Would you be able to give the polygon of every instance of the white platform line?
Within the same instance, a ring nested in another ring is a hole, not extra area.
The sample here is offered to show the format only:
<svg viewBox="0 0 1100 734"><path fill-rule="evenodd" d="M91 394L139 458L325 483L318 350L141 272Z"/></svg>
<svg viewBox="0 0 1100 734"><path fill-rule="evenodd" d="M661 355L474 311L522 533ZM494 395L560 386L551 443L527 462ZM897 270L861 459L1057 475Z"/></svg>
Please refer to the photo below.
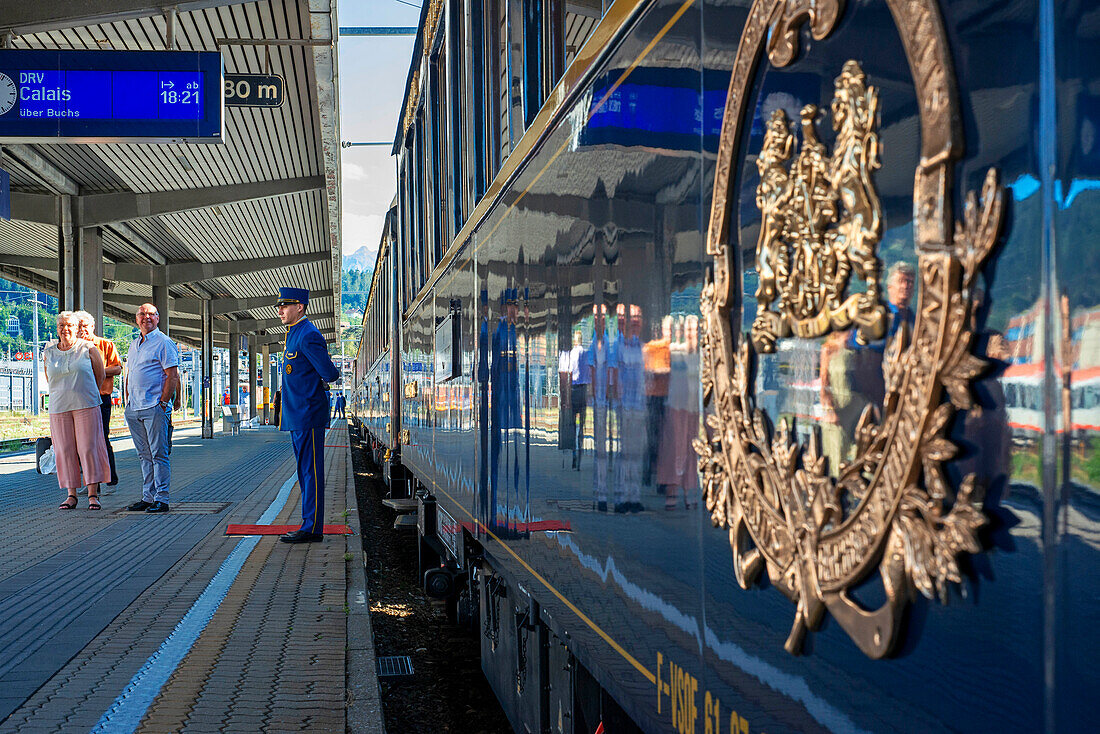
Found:
<svg viewBox="0 0 1100 734"><path fill-rule="evenodd" d="M162 688L191 649L216 612L252 551L259 543L260 536L250 536L239 541L196 601L155 653L151 655L91 731L95 734L131 734L138 728L148 709ZM283 509L297 480L296 474L283 484L274 500L258 520L258 524L270 524Z"/></svg>

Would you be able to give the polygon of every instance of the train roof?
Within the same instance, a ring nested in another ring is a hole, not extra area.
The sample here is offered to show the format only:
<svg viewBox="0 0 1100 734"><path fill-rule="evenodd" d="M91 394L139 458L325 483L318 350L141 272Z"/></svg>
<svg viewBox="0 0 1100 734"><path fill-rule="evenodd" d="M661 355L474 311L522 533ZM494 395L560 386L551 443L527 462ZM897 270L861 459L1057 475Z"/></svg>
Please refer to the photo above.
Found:
<svg viewBox="0 0 1100 734"><path fill-rule="evenodd" d="M400 109L401 113L398 120L391 155L397 155L409 126L409 118L418 101L419 89L415 90L417 97L412 97L415 87L419 86L419 71L424 53L424 44L425 36L432 32L438 24L438 17L442 10L443 4L442 0L431 0L422 4L420 17L417 24L418 30L411 58ZM427 22L429 17L434 17L437 21L428 27Z"/></svg>

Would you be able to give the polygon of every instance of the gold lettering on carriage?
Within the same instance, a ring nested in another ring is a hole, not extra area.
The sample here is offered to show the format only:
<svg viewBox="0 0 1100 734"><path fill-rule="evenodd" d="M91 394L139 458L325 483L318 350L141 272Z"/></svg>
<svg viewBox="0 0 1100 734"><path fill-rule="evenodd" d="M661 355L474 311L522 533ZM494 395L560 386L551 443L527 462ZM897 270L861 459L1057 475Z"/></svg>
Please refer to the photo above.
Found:
<svg viewBox="0 0 1100 734"><path fill-rule="evenodd" d="M819 109L811 103L801 109L802 149L788 168L796 144L786 113L780 108L771 113L756 163L760 176L755 199L762 218L756 249L758 314L752 326L752 339L759 352L774 352L777 339L792 335L809 339L855 325L860 344L882 337L886 324L886 309L880 302L880 263L876 251L882 230L882 210L870 173L880 165L877 130L878 92L867 80L858 62L849 59L836 81L831 110L837 137L831 156L815 130ZM846 296L852 274L864 280L867 291Z"/></svg>

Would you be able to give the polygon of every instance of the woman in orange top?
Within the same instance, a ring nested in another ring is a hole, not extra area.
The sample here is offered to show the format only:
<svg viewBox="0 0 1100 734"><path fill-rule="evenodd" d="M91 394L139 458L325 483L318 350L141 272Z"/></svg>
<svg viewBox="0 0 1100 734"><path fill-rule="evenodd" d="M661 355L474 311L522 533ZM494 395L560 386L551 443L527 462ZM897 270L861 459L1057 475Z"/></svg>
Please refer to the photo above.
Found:
<svg viewBox="0 0 1100 734"><path fill-rule="evenodd" d="M658 330L654 328L655 338L643 346L643 355L645 374L645 387L647 414L647 446L643 470L643 483L648 486L652 485L657 465L658 452L664 427L670 370L671 317L665 316ZM658 487L659 492L663 492L663 487Z"/></svg>
<svg viewBox="0 0 1100 734"><path fill-rule="evenodd" d="M84 310L73 312L78 321L78 338L92 342L99 351L104 361L105 369L105 377L99 382L100 406L103 434L110 467L111 476L108 486L115 486L118 482L115 459L109 436L109 429L112 407L112 398L115 376L121 374L122 366L116 347L112 341L95 334L95 318L89 313ZM104 495L114 490L103 490Z"/></svg>

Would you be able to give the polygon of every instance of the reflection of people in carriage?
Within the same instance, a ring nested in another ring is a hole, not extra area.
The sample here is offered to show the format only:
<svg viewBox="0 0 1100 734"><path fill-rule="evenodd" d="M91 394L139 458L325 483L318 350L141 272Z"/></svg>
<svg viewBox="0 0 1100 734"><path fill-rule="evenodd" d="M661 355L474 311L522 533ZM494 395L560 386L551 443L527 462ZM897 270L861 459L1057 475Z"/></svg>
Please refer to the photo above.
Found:
<svg viewBox="0 0 1100 734"><path fill-rule="evenodd" d="M670 351L670 374L667 407L657 471L657 482L665 486L665 510L675 510L681 497L685 507L694 508L697 503L698 475L696 457L692 442L699 432L699 366L698 339L699 321L696 315L688 315L675 323Z"/></svg>
<svg viewBox="0 0 1100 734"><path fill-rule="evenodd" d="M914 288L915 272L912 266L905 262L897 262L890 268L887 283L889 324L885 337L871 342L865 346L859 344L853 329L846 344L852 351L850 377L853 395L864 404L873 404L881 412L885 395L885 387L882 369L882 363L886 345L897 333L904 323L910 330L914 323L914 312L910 306ZM861 404L858 412L862 412Z"/></svg>
<svg viewBox="0 0 1100 734"><path fill-rule="evenodd" d="M645 373L645 386L647 413L646 433L648 437L643 471L643 482L648 486L652 485L656 474L658 453L663 430L669 386L670 369L671 317L666 315L660 323L653 325L653 339L645 344L643 350ZM658 484L658 491L663 493L664 487Z"/></svg>
<svg viewBox="0 0 1100 734"><path fill-rule="evenodd" d="M820 367L819 371L822 409L822 451L829 461L829 471L835 472L841 461L848 460L855 426L859 418L858 410L862 410L863 402L854 403L849 373L852 354L845 347L852 334L846 330L830 334L825 340L820 353Z"/></svg>
<svg viewBox="0 0 1100 734"><path fill-rule="evenodd" d="M641 468L646 445L645 426L645 408L643 356L640 335L642 327L642 312L640 306L619 304L617 308L618 323L620 331L612 348L613 354L612 361L618 368L618 402L619 452L615 459L615 511L619 513L643 511L644 507L640 502Z"/></svg>
<svg viewBox="0 0 1100 734"><path fill-rule="evenodd" d="M490 498L489 485L489 478L487 469L489 461L489 438L487 434L489 427L489 382L490 378L489 359L489 323L490 313L487 290L482 289L480 293L480 312L478 331L478 353L477 376L479 394L478 409L478 426L480 426L479 455L479 515L482 522L491 523L490 507L495 514L495 498Z"/></svg>
<svg viewBox="0 0 1100 734"><path fill-rule="evenodd" d="M886 345L904 325L911 328L914 322L914 313L910 305L914 289L915 275L913 267L905 262L898 262L890 269L887 281L889 325L886 337L863 346L858 343L856 329L829 334L822 347L819 373L821 389L823 450L834 469L840 461L849 460L856 426L866 406L870 404L881 412L885 395L885 386L882 365Z"/></svg>
<svg viewBox="0 0 1100 734"><path fill-rule="evenodd" d="M890 320L887 333L883 339L877 340L865 346L857 344L854 333L848 340L849 348L874 351L882 354L888 341L895 335L903 322L911 328L914 324L915 314L910 306L915 286L915 271L912 265L900 260L890 268L887 283L888 302L886 305Z"/></svg>
<svg viewBox="0 0 1100 734"><path fill-rule="evenodd" d="M887 287L889 301L887 307L891 319L887 339L892 338L903 321L911 328L914 323L915 316L910 304L913 295L915 284L915 270L909 263L902 261L896 263L890 268Z"/></svg>
<svg viewBox="0 0 1100 734"><path fill-rule="evenodd" d="M561 344L558 360L558 432L557 445L559 450L572 452L574 448L575 430L575 424L571 410L571 389L572 383L571 352L572 348L567 327L559 338Z"/></svg>
<svg viewBox="0 0 1100 734"><path fill-rule="evenodd" d="M521 426L516 353L517 349L516 335L517 289L506 289L501 297L502 313L492 337L490 375L491 409L490 424L491 428L490 517L495 522L498 502L502 500L500 496L499 472L502 447L505 452L505 481L503 503L506 524L514 492L518 491L519 468L518 463L518 437L514 430Z"/></svg>
<svg viewBox="0 0 1100 734"><path fill-rule="evenodd" d="M587 390L591 378L588 361L588 352L583 343L583 332L578 328L573 335L573 346L568 355L568 366L570 382L569 402L570 410L570 426L574 433L572 440L572 468L579 471L583 453L587 407Z"/></svg>
<svg viewBox="0 0 1100 734"><path fill-rule="evenodd" d="M610 401L615 396L617 373L617 365L612 361L615 355L608 342L605 329L607 308L605 304L593 305L594 323L594 337L587 354L587 359L590 370L593 402L594 478L596 510L607 511L608 487L608 457L609 453L608 412Z"/></svg>

